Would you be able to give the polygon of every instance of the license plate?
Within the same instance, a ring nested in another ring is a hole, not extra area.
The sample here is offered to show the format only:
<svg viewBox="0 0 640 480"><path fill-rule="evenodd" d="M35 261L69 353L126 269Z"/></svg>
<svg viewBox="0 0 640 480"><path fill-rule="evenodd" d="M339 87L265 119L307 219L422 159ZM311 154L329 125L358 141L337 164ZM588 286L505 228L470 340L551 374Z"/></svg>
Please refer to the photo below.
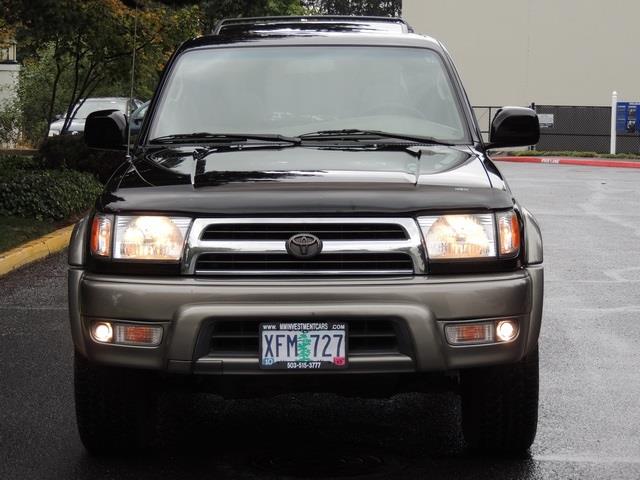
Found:
<svg viewBox="0 0 640 480"><path fill-rule="evenodd" d="M273 322L260 324L260 367L264 369L308 370L341 369L347 367L347 325L343 322Z"/></svg>

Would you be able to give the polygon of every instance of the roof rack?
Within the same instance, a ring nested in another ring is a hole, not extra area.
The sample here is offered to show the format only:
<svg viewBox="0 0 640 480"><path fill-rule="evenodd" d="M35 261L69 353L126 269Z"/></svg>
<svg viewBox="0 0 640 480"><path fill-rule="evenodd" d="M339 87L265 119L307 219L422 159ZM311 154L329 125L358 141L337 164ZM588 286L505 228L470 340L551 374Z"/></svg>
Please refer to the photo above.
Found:
<svg viewBox="0 0 640 480"><path fill-rule="evenodd" d="M304 23L319 24L342 23L344 22L369 24L376 23L402 25L403 29L406 33L412 33L413 29L404 19L397 17L363 16L333 15L311 15L307 16L283 16L261 17L243 17L223 19L217 23L212 33L218 36L224 27L235 26L270 25Z"/></svg>

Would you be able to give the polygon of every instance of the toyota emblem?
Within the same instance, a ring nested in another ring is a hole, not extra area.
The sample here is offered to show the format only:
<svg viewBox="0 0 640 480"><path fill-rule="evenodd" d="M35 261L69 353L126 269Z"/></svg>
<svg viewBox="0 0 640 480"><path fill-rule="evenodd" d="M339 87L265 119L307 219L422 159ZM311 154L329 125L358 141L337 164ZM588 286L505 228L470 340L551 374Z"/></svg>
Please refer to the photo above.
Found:
<svg viewBox="0 0 640 480"><path fill-rule="evenodd" d="M300 234L297 234L289 238L286 243L286 249L289 254L295 258L300 259L311 259L319 255L322 250L322 242L319 238L311 234L304 233Z"/></svg>

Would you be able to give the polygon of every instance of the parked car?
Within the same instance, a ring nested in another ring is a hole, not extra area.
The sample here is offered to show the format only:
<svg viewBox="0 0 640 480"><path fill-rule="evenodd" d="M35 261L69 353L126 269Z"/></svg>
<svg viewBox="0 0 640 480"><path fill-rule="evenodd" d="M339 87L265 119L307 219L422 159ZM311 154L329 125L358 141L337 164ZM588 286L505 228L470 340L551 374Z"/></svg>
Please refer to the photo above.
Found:
<svg viewBox="0 0 640 480"><path fill-rule="evenodd" d="M142 126L142 124L150 103L150 100L140 105L131 115L131 120L129 124L131 135L138 135Z"/></svg>
<svg viewBox="0 0 640 480"><path fill-rule="evenodd" d="M125 97L98 97L94 98L88 98L82 102L71 122L66 133L73 135L83 133L87 116L93 112L110 109L116 109L127 114L127 115L141 106L143 102L135 98L131 100ZM66 117L62 115L58 115L56 120L50 124L48 137L60 135L65 122Z"/></svg>
<svg viewBox="0 0 640 480"><path fill-rule="evenodd" d="M152 439L158 392L177 387L203 388L231 399L309 390L364 396L386 396L446 387L462 395L462 431L470 447L495 454L523 453L535 438L538 407L538 345L543 303L543 252L540 231L534 217L517 200L488 153L489 149L535 144L540 136L537 114L528 108L503 107L493 119L489 142L485 143L449 54L437 40L411 33L408 25L397 19L311 17L299 19L258 19L206 36L183 43L166 67L129 162L122 166L107 184L93 211L76 226L69 250L69 310L75 353L75 402L80 437L90 452L129 451ZM128 121L120 111L93 112L88 118L85 139L92 148L123 148Z"/></svg>

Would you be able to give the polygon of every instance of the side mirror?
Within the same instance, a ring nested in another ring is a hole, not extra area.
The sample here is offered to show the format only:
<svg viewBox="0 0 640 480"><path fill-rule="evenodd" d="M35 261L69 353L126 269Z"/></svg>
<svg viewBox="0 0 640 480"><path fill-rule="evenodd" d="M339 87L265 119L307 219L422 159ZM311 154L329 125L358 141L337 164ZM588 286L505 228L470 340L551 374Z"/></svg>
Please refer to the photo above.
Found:
<svg viewBox="0 0 640 480"><path fill-rule="evenodd" d="M84 134L85 142L89 148L112 150L122 150L126 148L126 137L128 126L127 119L123 112L116 110L102 110L91 113L87 118L85 125Z"/></svg>
<svg viewBox="0 0 640 480"><path fill-rule="evenodd" d="M57 121L60 120L64 117L63 116L62 114L56 114L54 118L56 122Z"/></svg>
<svg viewBox="0 0 640 480"><path fill-rule="evenodd" d="M505 107L498 110L492 122L489 139L489 143L486 147L487 149L507 147L526 146L537 144L540 136L540 129L537 114L532 109L519 107Z"/></svg>

